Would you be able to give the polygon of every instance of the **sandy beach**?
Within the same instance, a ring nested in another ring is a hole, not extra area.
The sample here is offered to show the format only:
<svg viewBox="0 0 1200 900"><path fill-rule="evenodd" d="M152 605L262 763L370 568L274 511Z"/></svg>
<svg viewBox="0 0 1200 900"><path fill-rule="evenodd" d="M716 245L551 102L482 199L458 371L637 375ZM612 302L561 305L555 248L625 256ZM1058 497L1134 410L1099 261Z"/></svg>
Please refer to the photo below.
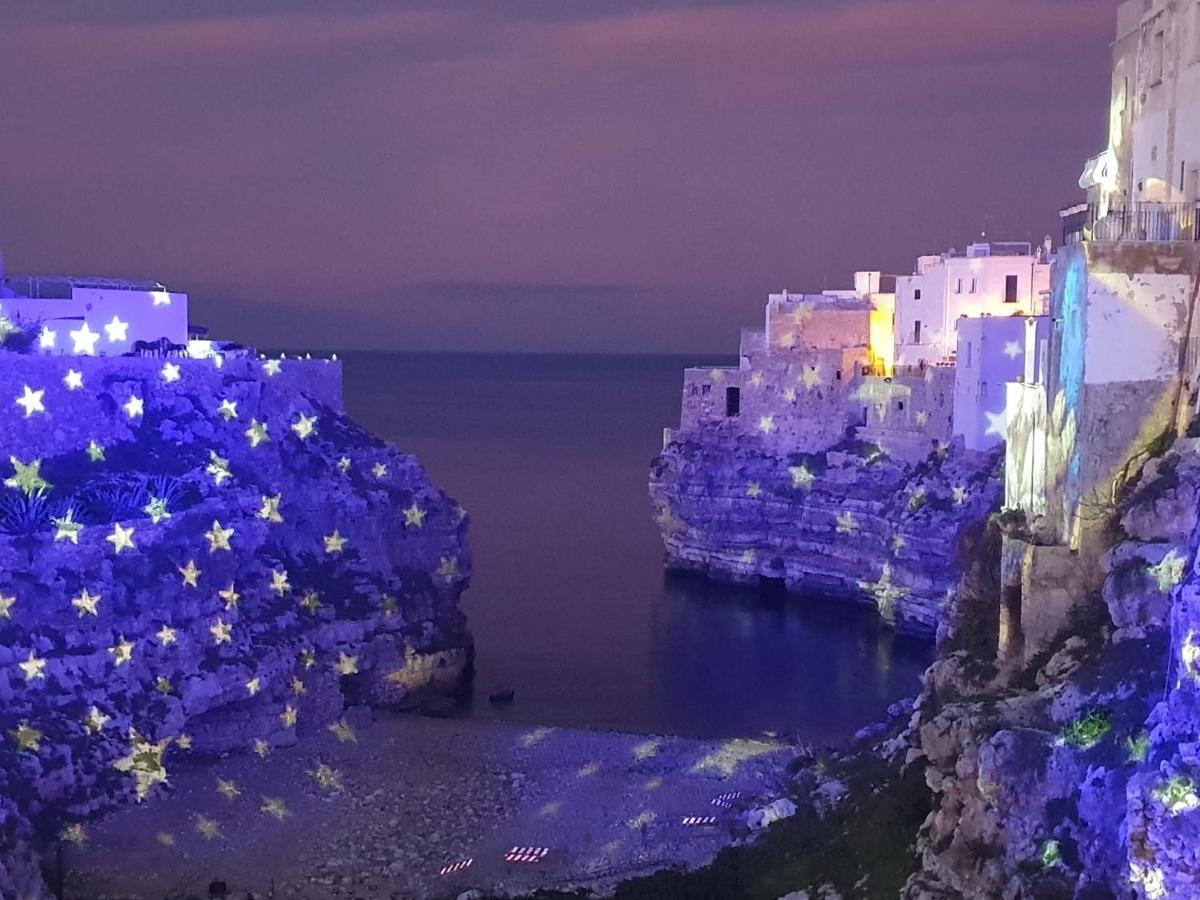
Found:
<svg viewBox="0 0 1200 900"><path fill-rule="evenodd" d="M665 866L702 864L744 830L736 807L779 797L792 748L769 740L713 741L521 726L476 720L433 719L410 716L384 716L340 734L327 733L261 758L250 753L170 772L170 784L141 805L128 807L86 827L86 841L64 846L66 896L73 899L207 897L210 882L223 880L231 897L346 898L441 898L476 889L500 894L581 885L600 887Z"/></svg>

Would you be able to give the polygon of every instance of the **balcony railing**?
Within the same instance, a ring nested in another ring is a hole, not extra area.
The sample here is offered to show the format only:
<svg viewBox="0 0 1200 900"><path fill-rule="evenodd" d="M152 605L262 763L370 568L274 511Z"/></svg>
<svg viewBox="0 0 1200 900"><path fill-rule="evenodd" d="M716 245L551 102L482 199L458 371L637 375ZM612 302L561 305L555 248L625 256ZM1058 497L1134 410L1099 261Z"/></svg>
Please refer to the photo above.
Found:
<svg viewBox="0 0 1200 900"><path fill-rule="evenodd" d="M1059 211L1063 226L1063 243L1070 244L1085 241L1134 241L1157 242L1200 241L1200 231L1197 227L1199 203L1195 202L1130 202L1118 205L1084 204Z"/></svg>

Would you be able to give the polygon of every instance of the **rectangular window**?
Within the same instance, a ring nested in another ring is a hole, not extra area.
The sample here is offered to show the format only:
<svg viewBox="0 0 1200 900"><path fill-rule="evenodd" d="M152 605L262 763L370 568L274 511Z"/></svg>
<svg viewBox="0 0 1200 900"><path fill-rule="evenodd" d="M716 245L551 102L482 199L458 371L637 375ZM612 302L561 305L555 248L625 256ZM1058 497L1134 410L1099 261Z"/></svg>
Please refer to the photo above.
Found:
<svg viewBox="0 0 1200 900"><path fill-rule="evenodd" d="M726 417L732 417L740 414L740 389L736 387L730 387L726 389Z"/></svg>
<svg viewBox="0 0 1200 900"><path fill-rule="evenodd" d="M957 294L961 294L963 291L963 280L960 278L956 279L955 292Z"/></svg>
<svg viewBox="0 0 1200 900"><path fill-rule="evenodd" d="M973 276L970 281L970 293L974 294L977 290L977 279Z"/></svg>
<svg viewBox="0 0 1200 900"><path fill-rule="evenodd" d="M1005 291L1004 302L1009 303L1016 303L1018 300L1019 278L1017 275L1007 275L1005 279Z"/></svg>
<svg viewBox="0 0 1200 900"><path fill-rule="evenodd" d="M915 320L914 325L914 338L913 342L918 345L921 341L921 324L922 324L920 320Z"/></svg>
<svg viewBox="0 0 1200 900"><path fill-rule="evenodd" d="M972 367L973 359L973 343L968 342L966 346L966 357L965 366L968 368Z"/></svg>
<svg viewBox="0 0 1200 900"><path fill-rule="evenodd" d="M920 300L922 296L922 290L919 288L915 288L913 296L915 300Z"/></svg>
<svg viewBox="0 0 1200 900"><path fill-rule="evenodd" d="M1165 63L1165 34L1162 30L1155 33L1152 39L1150 66L1150 84L1158 84L1164 79Z"/></svg>

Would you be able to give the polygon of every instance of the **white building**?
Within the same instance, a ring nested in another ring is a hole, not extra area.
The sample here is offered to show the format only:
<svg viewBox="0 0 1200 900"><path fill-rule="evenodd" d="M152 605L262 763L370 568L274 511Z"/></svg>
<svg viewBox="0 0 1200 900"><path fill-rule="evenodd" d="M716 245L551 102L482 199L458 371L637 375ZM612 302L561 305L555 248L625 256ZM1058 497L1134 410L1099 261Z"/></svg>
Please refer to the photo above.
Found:
<svg viewBox="0 0 1200 900"><path fill-rule="evenodd" d="M1036 254L1028 242L972 243L963 254L953 250L942 254L919 257L914 274L897 278L895 319L896 363L902 366L945 364L954 360L957 344L957 322L964 317L1037 315L1043 312L1050 285L1050 266L1041 248Z"/></svg>
<svg viewBox="0 0 1200 900"><path fill-rule="evenodd" d="M186 345L189 337L188 294L170 291L161 283L71 276L32 276L6 277L0 255L0 324L9 327L36 328L38 336L33 349L46 354L119 355L133 351L137 342L154 343L164 340L176 346Z"/></svg>
<svg viewBox="0 0 1200 900"><path fill-rule="evenodd" d="M1005 441L1007 424L1008 383L1040 382L1043 376L1042 369L1047 355L1050 330L1048 316L989 317L961 319L958 324L953 423L953 434L962 436L967 449L985 451Z"/></svg>

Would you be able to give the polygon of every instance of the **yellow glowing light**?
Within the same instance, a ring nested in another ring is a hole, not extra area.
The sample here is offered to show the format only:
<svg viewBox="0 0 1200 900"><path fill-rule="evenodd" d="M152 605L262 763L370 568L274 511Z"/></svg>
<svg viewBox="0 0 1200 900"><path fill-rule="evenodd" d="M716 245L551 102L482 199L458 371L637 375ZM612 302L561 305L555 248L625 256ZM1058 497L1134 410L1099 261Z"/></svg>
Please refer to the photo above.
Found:
<svg viewBox="0 0 1200 900"><path fill-rule="evenodd" d="M235 533L233 528L223 528L218 520L214 520L211 529L204 535L209 543L209 552L214 553L220 551L231 551L230 539Z"/></svg>
<svg viewBox="0 0 1200 900"><path fill-rule="evenodd" d="M131 662L135 644L125 639L123 635L119 637L117 644L107 650L113 658L114 662L117 667L125 665Z"/></svg>
<svg viewBox="0 0 1200 900"><path fill-rule="evenodd" d="M72 605L77 609L78 616L81 618L86 615L98 616L98 605L101 599L100 595L91 595L87 589L84 589L79 596L71 600Z"/></svg>
<svg viewBox="0 0 1200 900"><path fill-rule="evenodd" d="M291 591L288 574L286 570L274 570L272 574L270 589L281 597L285 594Z"/></svg>
<svg viewBox="0 0 1200 900"><path fill-rule="evenodd" d="M338 672L344 676L356 674L359 670L358 659L356 655L348 655L342 651L339 655L336 665Z"/></svg>
<svg viewBox="0 0 1200 900"><path fill-rule="evenodd" d="M198 587L198 581L201 571L196 565L194 560L189 560L187 565L178 569L181 575L183 585L190 587Z"/></svg>
<svg viewBox="0 0 1200 900"><path fill-rule="evenodd" d="M47 660L37 657L35 651L31 650L26 660L18 664L23 673L24 677L26 681L32 681L45 678L44 672Z"/></svg>
<svg viewBox="0 0 1200 900"><path fill-rule="evenodd" d="M218 597L224 601L226 610L234 610L237 606L241 595L235 590L235 585L231 582L228 587L222 590L218 591Z"/></svg>
<svg viewBox="0 0 1200 900"><path fill-rule="evenodd" d="M348 542L340 533L336 528L332 534L324 536L323 540L324 546L324 551L328 554L340 554Z"/></svg>
<svg viewBox="0 0 1200 900"><path fill-rule="evenodd" d="M423 527L427 512L420 508L415 503L411 506L403 510L405 518L405 526Z"/></svg>
<svg viewBox="0 0 1200 900"><path fill-rule="evenodd" d="M262 505L257 514L257 518L276 524L281 523L284 521L279 509L281 500L281 494L277 494L272 497L262 495Z"/></svg>
<svg viewBox="0 0 1200 900"><path fill-rule="evenodd" d="M270 440L268 427L266 423L260 422L256 419L252 419L250 425L244 433L248 439L251 447L256 448L261 444Z"/></svg>
<svg viewBox="0 0 1200 900"><path fill-rule="evenodd" d="M343 719L339 719L338 721L329 725L328 728L337 738L342 743L356 742L357 739L353 727Z"/></svg>

